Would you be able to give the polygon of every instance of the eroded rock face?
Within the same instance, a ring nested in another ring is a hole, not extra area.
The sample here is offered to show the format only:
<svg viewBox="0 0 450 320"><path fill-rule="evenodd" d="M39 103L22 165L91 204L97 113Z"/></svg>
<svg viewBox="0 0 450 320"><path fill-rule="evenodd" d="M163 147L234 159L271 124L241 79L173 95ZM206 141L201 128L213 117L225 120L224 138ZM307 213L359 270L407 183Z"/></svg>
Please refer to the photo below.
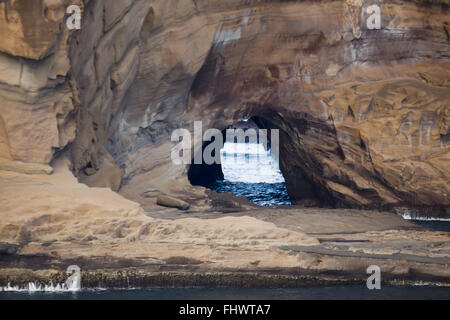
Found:
<svg viewBox="0 0 450 320"><path fill-rule="evenodd" d="M366 5L362 6L356 2L334 2L330 3L293 3L276 7L269 6L241 12L221 25L217 32L205 63L194 81L188 103L189 114L194 119L202 119L211 127L222 128L242 118L256 117L263 128L281 128L281 166L291 198L298 203L372 207L404 205L449 206L449 176L446 167L450 156L448 135L449 125L447 115L450 100L449 79L449 39L446 31L449 15L447 7L425 8L412 4L386 3L382 8L382 30L368 30L363 19Z"/></svg>
<svg viewBox="0 0 450 320"><path fill-rule="evenodd" d="M170 135L173 129L181 127L192 129L193 120L202 120L205 128L213 127L223 129L245 118L253 117L261 127L281 129L280 164L292 199L299 204L362 207L431 207L443 215L450 204L449 149L450 66L449 15L448 1L386 1L381 4L382 30L367 30L365 8L372 3L356 1L290 2L268 1L153 1L139 0L117 1L107 0L83 1L82 30L69 32L64 26L64 11L67 1L36 1L26 7L22 0L1 2L0 26L5 38L0 47L0 94L7 102L0 104L0 157L25 162L50 163L56 150L69 146L74 171L82 181L94 186L108 186L145 205L156 200L142 196L148 189L155 188L167 194L185 195L183 200L196 200L207 206L204 190L190 186L187 176L187 168L173 165L170 160Z"/></svg>
<svg viewBox="0 0 450 320"><path fill-rule="evenodd" d="M2 39L0 46L0 94L2 101L0 105L0 156L8 159L36 163L47 164L52 160L55 150L63 148L75 138L76 132L75 109L70 79L67 75L70 68L70 64L66 51L67 47L68 31L63 28L61 22L64 16L65 6L70 1L51 1L45 0L33 1L20 0L16 1L3 1L0 5L0 27Z"/></svg>

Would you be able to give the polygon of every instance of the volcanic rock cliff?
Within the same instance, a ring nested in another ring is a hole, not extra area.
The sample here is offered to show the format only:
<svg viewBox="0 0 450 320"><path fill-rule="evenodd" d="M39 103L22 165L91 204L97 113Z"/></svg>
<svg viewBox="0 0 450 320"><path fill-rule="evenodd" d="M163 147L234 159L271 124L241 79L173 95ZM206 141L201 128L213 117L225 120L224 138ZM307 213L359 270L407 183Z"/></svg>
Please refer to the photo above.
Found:
<svg viewBox="0 0 450 320"><path fill-rule="evenodd" d="M52 171L46 166L62 153L69 156L73 173L88 186L108 187L145 206L154 206L154 199L145 195L148 189L171 194L204 206L211 204L203 189L192 187L187 177L188 167L174 165L170 159L170 133L177 128L193 129L193 121L203 121L204 128L223 129L243 119L252 118L263 128L280 128L280 167L286 179L288 191L294 203L335 207L380 208L431 208L434 215L449 215L450 109L450 14L448 1L310 1L112 0L8 0L0 2L0 155L2 168L24 172ZM67 30L65 9L71 3L82 7L81 30ZM366 7L374 3L381 7L381 30L368 30Z"/></svg>

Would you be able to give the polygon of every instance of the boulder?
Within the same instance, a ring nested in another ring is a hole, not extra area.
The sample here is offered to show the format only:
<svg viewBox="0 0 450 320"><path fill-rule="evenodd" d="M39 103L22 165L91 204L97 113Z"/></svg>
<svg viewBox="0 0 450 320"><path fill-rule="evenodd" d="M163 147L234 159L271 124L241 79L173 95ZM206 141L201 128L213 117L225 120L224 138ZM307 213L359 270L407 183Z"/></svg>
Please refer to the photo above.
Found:
<svg viewBox="0 0 450 320"><path fill-rule="evenodd" d="M164 195L161 195L157 197L157 203L158 205L168 207L175 208L185 211L183 210L188 210L191 206L186 202L182 200L168 196Z"/></svg>

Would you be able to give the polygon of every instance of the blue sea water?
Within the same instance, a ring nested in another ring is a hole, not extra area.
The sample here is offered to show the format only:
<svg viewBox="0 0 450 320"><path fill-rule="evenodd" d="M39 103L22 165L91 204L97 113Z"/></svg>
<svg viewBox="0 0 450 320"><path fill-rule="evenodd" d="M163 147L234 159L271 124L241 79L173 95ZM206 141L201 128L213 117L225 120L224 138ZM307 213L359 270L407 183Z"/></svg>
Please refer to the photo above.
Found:
<svg viewBox="0 0 450 320"><path fill-rule="evenodd" d="M290 205L291 203L286 187L284 178L279 168L278 162L272 157L269 150L265 150L263 144L225 143L221 153L221 160L224 177L224 181L217 181L211 188L220 193L231 192L239 196L245 197L250 201L261 206L271 206Z"/></svg>
<svg viewBox="0 0 450 320"><path fill-rule="evenodd" d="M409 220L412 222L416 224L433 230L438 231L450 232L450 221L446 220L438 221L440 220Z"/></svg>
<svg viewBox="0 0 450 320"><path fill-rule="evenodd" d="M426 286L382 286L381 290L368 290L365 285L331 286L303 287L299 288L253 289L201 288L171 288L120 290L84 290L76 292L37 292L33 293L21 292L0 292L0 300L394 300L398 299L415 300L421 299L430 300L450 300L450 287Z"/></svg>

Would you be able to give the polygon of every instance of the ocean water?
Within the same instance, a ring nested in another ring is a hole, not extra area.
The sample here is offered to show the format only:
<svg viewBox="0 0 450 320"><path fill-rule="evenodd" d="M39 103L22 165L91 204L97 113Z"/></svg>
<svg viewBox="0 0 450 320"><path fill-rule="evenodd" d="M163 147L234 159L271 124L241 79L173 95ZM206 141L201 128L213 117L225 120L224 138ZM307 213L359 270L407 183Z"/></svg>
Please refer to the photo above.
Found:
<svg viewBox="0 0 450 320"><path fill-rule="evenodd" d="M222 170L225 178L223 181L217 181L211 188L220 193L231 192L236 195L245 197L255 204L262 206L269 206L290 205L291 203L286 187L284 178L279 168L278 162L271 156L270 151L266 150L262 144L229 143L225 143L221 153Z"/></svg>
<svg viewBox="0 0 450 320"><path fill-rule="evenodd" d="M404 219L409 221L420 226L426 227L433 230L438 231L450 232L450 219L448 218L444 218L422 217L418 217L417 214L412 215L412 214L407 211L405 212L401 212L399 213Z"/></svg>
<svg viewBox="0 0 450 320"><path fill-rule="evenodd" d="M249 183L239 182L221 181L217 181L211 188L220 193L227 192L231 192L239 196L246 197L250 201L260 206L265 206L270 207L284 205L292 205L284 183Z"/></svg>
<svg viewBox="0 0 450 320"><path fill-rule="evenodd" d="M421 299L430 300L450 300L450 287L428 286L382 286L380 290L368 290L365 285L331 286L303 287L299 288L254 289L198 288L167 288L120 290L83 290L75 292L0 292L0 300L394 300L398 299L415 300Z"/></svg>
<svg viewBox="0 0 450 320"><path fill-rule="evenodd" d="M441 220L443 221L435 220L410 220L410 222L412 222L418 225L437 231L441 231L448 232L450 233L450 221Z"/></svg>

